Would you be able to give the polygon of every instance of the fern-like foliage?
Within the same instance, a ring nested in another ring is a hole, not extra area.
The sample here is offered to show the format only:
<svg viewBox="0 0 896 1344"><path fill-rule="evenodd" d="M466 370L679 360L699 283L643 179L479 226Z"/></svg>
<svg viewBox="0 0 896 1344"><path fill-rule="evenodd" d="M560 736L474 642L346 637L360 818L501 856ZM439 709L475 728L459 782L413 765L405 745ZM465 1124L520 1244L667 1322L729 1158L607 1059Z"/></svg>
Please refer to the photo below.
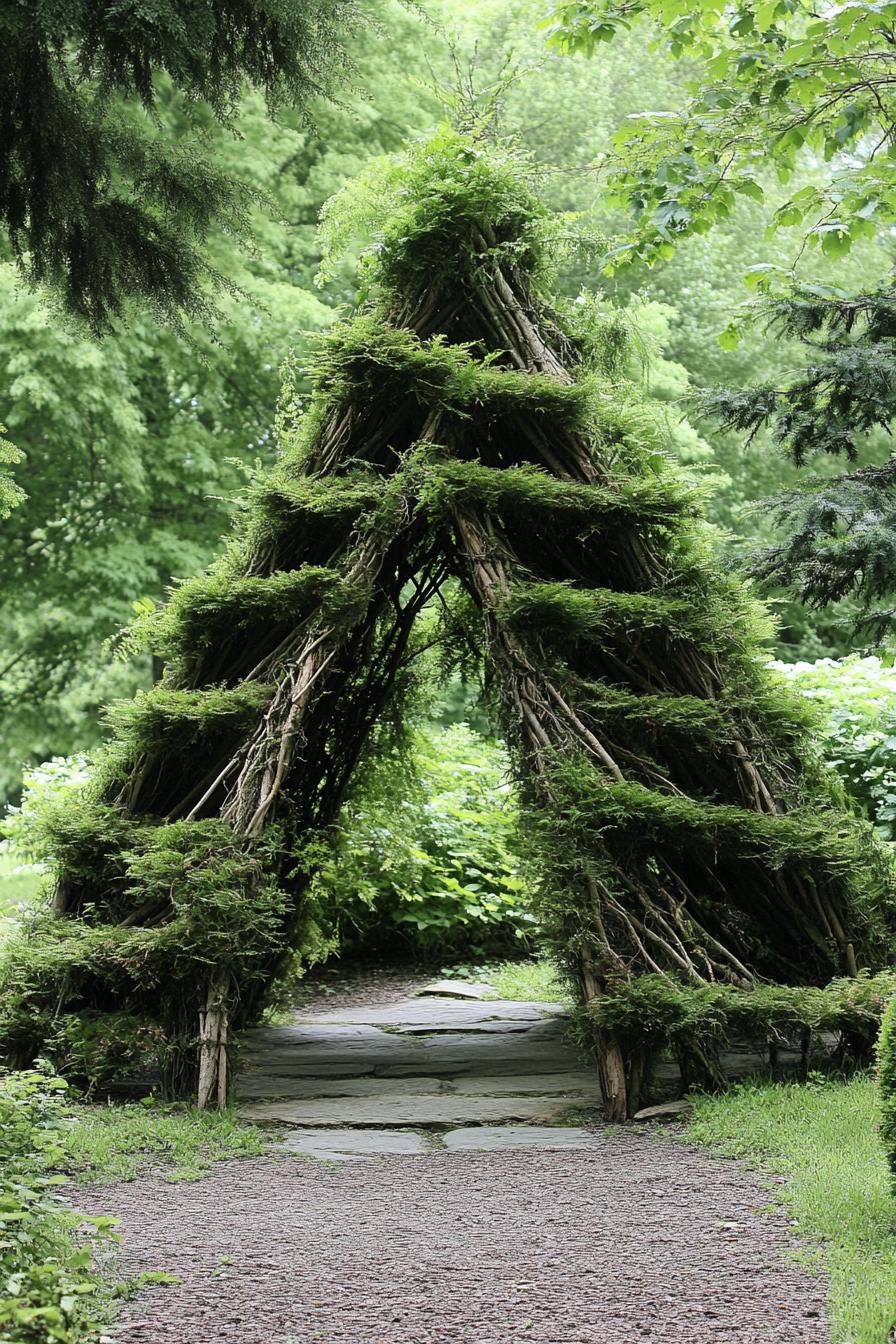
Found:
<svg viewBox="0 0 896 1344"><path fill-rule="evenodd" d="M727 430L745 434L749 445L764 428L798 467L829 455L858 465L830 479L810 478L804 487L762 502L762 508L771 508L784 533L782 541L753 557L753 572L765 580L795 588L803 600L819 608L850 594L862 599L865 622L882 634L896 616L887 604L896 590L896 458L859 465L869 452L882 457L875 440L886 442L896 418L896 290L890 288L848 298L804 292L768 305L769 329L776 335L801 339L807 350L806 362L784 386L760 386L745 390L714 388L701 395L701 409Z"/></svg>

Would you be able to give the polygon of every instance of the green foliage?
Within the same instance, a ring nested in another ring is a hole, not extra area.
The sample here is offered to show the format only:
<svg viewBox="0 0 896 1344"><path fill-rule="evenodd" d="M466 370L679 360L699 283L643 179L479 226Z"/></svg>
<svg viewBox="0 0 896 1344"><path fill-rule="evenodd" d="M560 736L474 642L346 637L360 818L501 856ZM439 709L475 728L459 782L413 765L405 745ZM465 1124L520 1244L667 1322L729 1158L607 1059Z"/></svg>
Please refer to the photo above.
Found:
<svg viewBox="0 0 896 1344"><path fill-rule="evenodd" d="M544 283L553 272L555 251L550 245L557 233L557 222L523 179L523 164L517 148L492 141L487 148L468 135L443 125L431 138L409 148L399 161L376 161L349 188L331 201L322 214L323 277L327 276L352 239L376 232L376 244L365 255L368 283L391 289L422 283L436 288L456 275L456 250L460 238L482 269L504 260L531 272L536 281Z"/></svg>
<svg viewBox="0 0 896 1344"><path fill-rule="evenodd" d="M413 736L409 762L403 765L393 756L380 761L342 813L335 847L325 858L312 890L325 927L333 921L339 944L344 950L395 951L431 959L453 954L487 955L526 945L535 933L518 854L517 817L506 752L462 723L445 729L419 728Z"/></svg>
<svg viewBox="0 0 896 1344"><path fill-rule="evenodd" d="M321 102L314 109L314 126L284 105L273 123L260 92L247 93L233 111L232 129L220 126L210 109L159 83L158 134L185 158L214 163L274 208L251 208L247 247L222 226L212 226L202 248L206 264L225 277L213 330L188 322L183 331L159 325L152 310L134 313L99 343L60 323L56 310L23 289L14 266L0 263L0 379L6 398L0 415L27 464L27 497L0 532L0 566L6 579L0 611L0 795L16 797L22 766L96 746L101 705L149 684L152 672L144 656L110 667L104 645L145 604L160 602L168 585L202 570L227 530L233 496L244 489L246 467L271 461L281 363L293 354L300 367L310 334L330 324L334 305L352 296L352 282L346 266L322 292L312 284L319 253L314 229L321 204L371 156L396 149L408 128L430 122L432 99L408 82L407 70L426 68L420 37L434 34L413 12L384 0L390 40L374 25L344 30L360 87L338 104ZM392 43L406 54L393 62Z"/></svg>
<svg viewBox="0 0 896 1344"><path fill-rule="evenodd" d="M740 198L764 203L769 165L787 182L810 157L832 164L827 174L796 181L789 194L771 210L767 235L799 226L808 244L833 262L842 258L858 240L872 238L896 217L896 200L890 163L896 117L890 78L890 39L896 19L896 7L867 0L819 13L808 1L739 0L731 9L692 4L690 0L639 0L621 5L614 0L557 0L548 28L558 48L592 55L639 17L653 25L657 45L674 58L685 58L693 70L688 97L673 110L642 110L616 133L607 173L609 192L634 213L633 235L610 255L610 267L636 260L652 262L670 256L678 239L703 232L732 215ZM772 262L753 267L753 280L768 286L780 271Z"/></svg>
<svg viewBox="0 0 896 1344"><path fill-rule="evenodd" d="M834 1344L875 1344L885 1338L896 1316L896 1236L894 1232L892 1182L875 1128L877 1101L873 1079L859 1075L847 1081L811 1078L808 1084L743 1085L721 1096L694 1096L694 1117L686 1136L689 1141L705 1144L721 1154L786 1177L783 1187L776 1185L776 1199L781 1196L794 1230L810 1243L828 1277Z"/></svg>
<svg viewBox="0 0 896 1344"><path fill-rule="evenodd" d="M77 1183L102 1184L130 1180L149 1172L170 1182L200 1179L214 1163L236 1158L262 1156L269 1146L264 1135L253 1126L241 1122L233 1110L208 1110L200 1112L190 1107L147 1098L137 1103L76 1106L65 1136L65 1168Z"/></svg>
<svg viewBox="0 0 896 1344"><path fill-rule="evenodd" d="M826 760L838 773L850 798L885 840L896 842L896 670L877 656L854 656L841 661L826 659L813 663L773 664L815 708Z"/></svg>
<svg viewBox="0 0 896 1344"><path fill-rule="evenodd" d="M0 793L16 798L22 766L96 746L102 704L150 683L151 672L145 656L109 667L103 646L133 614L134 604L160 603L169 585L202 570L227 527L232 497L244 487L243 464L270 462L280 364L293 352L291 376L300 395L307 389L308 333L328 325L335 305L355 297L354 245L323 288L313 286L319 251L314 228L320 207L343 184L441 115L426 66L452 80L439 24L457 31L462 54L476 46L476 78L487 85L513 49L524 73L501 96L503 124L527 146L564 243L559 255L559 288L588 326L596 303L605 321L605 353L611 353L610 328L621 336L623 369L603 370L616 385L626 375L643 384L661 419L665 444L678 459L705 472L710 449L728 477L712 504L713 517L740 535L768 537L766 516L744 514L744 501L779 492L793 482L797 470L773 454L743 452L734 436L704 429L705 443L682 416L689 384L774 380L794 365L793 342L748 331L735 351L723 351L714 338L741 299L741 266L766 262L776 244L763 242L758 205L743 197L737 213L707 236L684 240L673 263L615 278L594 301L579 293L594 278L593 243L618 226L618 213L594 206L593 163L617 127L646 104L662 110L675 106L686 69L662 52L649 51L649 33L638 25L601 50L601 79L589 63L546 54L536 27L543 0L428 0L433 25L391 3L382 9L384 36L362 28L349 42L358 90L315 106L313 129L285 107L272 123L260 92L249 93L234 114L235 137L207 109L165 87L156 108L165 140L190 147L199 128L204 156L276 203L273 212L252 208L250 247L240 248L226 231L212 227L204 248L210 265L242 290L241 296L222 291L215 337L192 323L182 336L138 314L98 345L60 327L54 311L23 291L12 266L0 267L0 374L8 395L0 415L27 460L28 499L8 521L0 539L0 567L8 578L0 607ZM833 622L790 605L785 612L788 657L842 652L846 638ZM822 275L843 288L860 285L863 267L883 271L888 259L869 244ZM382 219L368 211L374 239Z"/></svg>
<svg viewBox="0 0 896 1344"><path fill-rule="evenodd" d="M24 492L5 469L19 464L23 459L23 454L5 438L5 428L0 423L0 519L7 518L12 511L25 497Z"/></svg>
<svg viewBox="0 0 896 1344"><path fill-rule="evenodd" d="M271 693L272 688L248 681L235 688L211 688L200 690L174 690L162 685L137 693L133 699L115 704L107 711L116 735L116 747L126 754L163 749L183 748L208 735L238 727L252 721Z"/></svg>
<svg viewBox="0 0 896 1344"><path fill-rule="evenodd" d="M66 758L53 758L30 770L25 776L21 802L17 805L8 807L0 823L0 833L4 838L4 848L17 858L33 865L42 864L48 857L45 847L44 834L45 817L48 811L54 811L70 790L83 787L89 780L89 764L87 756L79 755Z"/></svg>
<svg viewBox="0 0 896 1344"><path fill-rule="evenodd" d="M105 331L131 299L150 304L163 316L195 315L207 309L202 287L215 274L202 247L212 224L238 230L245 225L251 191L211 161L200 139L201 112L192 145L158 133L157 111L176 95L185 109L200 103L223 125L231 121L246 82L263 91L271 108L283 103L306 106L345 74L345 40L362 15L354 0L291 0L287 3L193 0L187 5L170 1L147 8L133 2L94 12L76 3L0 6L0 49L4 54L0 117L7 147L0 162L0 217L19 265L31 280L55 287L67 309Z"/></svg>
<svg viewBox="0 0 896 1344"><path fill-rule="evenodd" d="M18 861L15 855L0 844L0 946L15 926L18 919L29 911L38 900L44 880L41 870Z"/></svg>
<svg viewBox="0 0 896 1344"><path fill-rule="evenodd" d="M896 996L889 1003L883 1018L878 1048L878 1079L880 1106L880 1130L881 1138L894 1181L894 1189L896 1189Z"/></svg>
<svg viewBox="0 0 896 1344"><path fill-rule="evenodd" d="M107 1236L113 1219L93 1219L70 1209L60 1189L67 1181L58 1171L64 1161L69 1111L65 1104L65 1084L59 1079L36 1072L0 1075L0 1316L0 1335L6 1344L75 1344L96 1336L104 1318L100 1284L91 1266L91 1246L76 1235L76 1229L92 1224L96 1234Z"/></svg>
<svg viewBox="0 0 896 1344"><path fill-rule="evenodd" d="M844 1032L872 1042L886 1007L896 989L896 972L886 971L874 976L835 979L826 987L761 985L748 989L722 984L687 984L661 975L645 975L588 1005L589 1016L602 1027L620 1032L630 1041L645 1045L652 1051L668 1047L682 1052L697 1046L705 1053L716 1054L724 1045L742 1038L763 1043L775 1038L792 1039L803 1031Z"/></svg>
<svg viewBox="0 0 896 1344"><path fill-rule="evenodd" d="M482 979L493 986L497 998L510 1000L560 1003L569 1006L573 997L569 987L564 981L556 964L546 956L535 959L506 961L497 965L482 968Z"/></svg>
<svg viewBox="0 0 896 1344"><path fill-rule="evenodd" d="M183 1051L193 1044L207 969L212 965L239 980L247 992L258 991L262 968L284 950L291 905L265 860L266 849L238 841L222 821L176 822L155 827L126 820L115 809L70 792L60 807L48 802L40 820L45 833L43 856L63 863L89 898L81 920L59 920L37 911L7 939L0 962L0 1033L10 1054L28 1051L28 1042L39 1036L58 1070L92 1090L127 1067L130 1073L153 1079L174 1069ZM78 998L83 987L98 983L114 998L115 1008L92 1008ZM61 993L76 1005L63 1013L56 1007ZM266 843L276 847L275 832Z"/></svg>
<svg viewBox="0 0 896 1344"><path fill-rule="evenodd" d="M131 629L130 637L136 646L147 647L167 660L184 659L222 641L225 637L243 632L261 617L275 623L296 623L304 615L310 614L325 596L330 596L338 583L339 576L335 571L313 566L304 566L301 570L279 572L263 578L235 577L225 572L202 575L175 587L168 602L160 610L156 608Z"/></svg>
<svg viewBox="0 0 896 1344"><path fill-rule="evenodd" d="M426 474L421 500L434 513L445 510L454 501L469 503L474 500L503 517L534 524L538 517L542 525L557 526L561 520L582 535L596 531L601 525L620 526L636 515L648 522L658 522L697 511L693 495L684 485L672 480L630 480L616 487L605 487L558 480L536 467L509 467L496 470L477 462L451 461L431 467Z"/></svg>
<svg viewBox="0 0 896 1344"><path fill-rule="evenodd" d="M869 606L896 593L896 566L893 559L896 530L896 464L881 439L889 436L896 413L896 303L890 290L853 296L820 294L816 289L766 307L770 327L804 341L804 365L784 381L740 391L714 389L701 397L703 409L718 419L724 429L746 433L748 442L765 426L770 426L772 441L784 450L798 467L823 455L855 462L864 455L865 464L831 479L819 478L764 503L787 528L787 535L754 560L753 569L760 577L796 588L802 600L821 607L851 594L861 601L866 621L883 630L895 614L889 610L868 612Z"/></svg>

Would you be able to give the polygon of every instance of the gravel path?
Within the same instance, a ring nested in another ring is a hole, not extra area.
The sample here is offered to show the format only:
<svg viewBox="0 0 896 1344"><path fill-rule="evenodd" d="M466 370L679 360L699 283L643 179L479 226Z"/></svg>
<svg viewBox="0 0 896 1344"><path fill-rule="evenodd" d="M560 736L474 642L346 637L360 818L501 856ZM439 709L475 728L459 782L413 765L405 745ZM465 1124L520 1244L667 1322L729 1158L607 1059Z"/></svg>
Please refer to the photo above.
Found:
<svg viewBox="0 0 896 1344"><path fill-rule="evenodd" d="M167 1184L147 1179L83 1193L81 1205L122 1219L121 1274L161 1269L181 1277L180 1285L146 1289L123 1311L114 1339L133 1344L484 1344L627 1344L645 1338L668 1344L754 1343L821 1344L829 1340L822 1285L786 1258L791 1245L782 1215L757 1212L769 1204L769 1190L732 1163L716 1160L665 1135L607 1129L589 1150L442 1153L339 1164L274 1157L224 1163L196 1184Z"/></svg>
<svg viewBox="0 0 896 1344"><path fill-rule="evenodd" d="M364 1006L384 1006L404 1000L426 985L442 977L430 969L411 966L343 966L338 964L313 968L296 990L295 1005L298 1016L304 1017L321 1012L334 1012L349 1008L354 1010Z"/></svg>

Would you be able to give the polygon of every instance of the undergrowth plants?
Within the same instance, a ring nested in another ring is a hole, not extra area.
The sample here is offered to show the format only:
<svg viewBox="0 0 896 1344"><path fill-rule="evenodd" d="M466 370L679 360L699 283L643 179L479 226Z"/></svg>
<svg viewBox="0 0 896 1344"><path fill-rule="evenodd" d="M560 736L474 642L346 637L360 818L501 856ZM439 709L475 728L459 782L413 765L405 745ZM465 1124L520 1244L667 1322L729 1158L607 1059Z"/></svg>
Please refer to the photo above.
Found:
<svg viewBox="0 0 896 1344"><path fill-rule="evenodd" d="M66 1103L66 1083L46 1073L33 1071L0 1076L0 1338L7 1344L74 1344L95 1337L108 1314L106 1291L92 1267L92 1240L84 1236L84 1228L91 1227L94 1238L109 1239L114 1219L89 1217L73 1210L64 1196L68 1178L63 1174L70 1110Z"/></svg>

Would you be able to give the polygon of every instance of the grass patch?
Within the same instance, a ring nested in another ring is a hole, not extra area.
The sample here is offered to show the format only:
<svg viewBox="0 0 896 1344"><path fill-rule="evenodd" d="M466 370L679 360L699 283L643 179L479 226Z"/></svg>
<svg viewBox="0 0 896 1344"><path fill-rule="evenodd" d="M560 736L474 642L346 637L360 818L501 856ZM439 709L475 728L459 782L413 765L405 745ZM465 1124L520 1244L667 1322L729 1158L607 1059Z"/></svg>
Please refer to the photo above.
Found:
<svg viewBox="0 0 896 1344"><path fill-rule="evenodd" d="M570 1001L569 991L563 982L556 964L547 957L522 961L508 961L488 967L484 978L495 990L498 998L509 1000L566 1003Z"/></svg>
<svg viewBox="0 0 896 1344"><path fill-rule="evenodd" d="M200 1179L213 1163L231 1158L260 1156L268 1150L268 1142L261 1130L240 1120L232 1110L199 1112L187 1106L137 1103L101 1105L76 1105L66 1138L66 1167L72 1177L80 1183L105 1183L130 1180L141 1174L158 1175L171 1182Z"/></svg>
<svg viewBox="0 0 896 1344"><path fill-rule="evenodd" d="M850 1080L818 1080L806 1084L745 1084L722 1096L694 1097L695 1113L687 1138L787 1177L782 1197L797 1232L815 1246L814 1258L829 1271L834 1344L883 1344L896 1320L896 1209L891 1180L878 1134L876 1088L871 1077L858 1076Z"/></svg>

